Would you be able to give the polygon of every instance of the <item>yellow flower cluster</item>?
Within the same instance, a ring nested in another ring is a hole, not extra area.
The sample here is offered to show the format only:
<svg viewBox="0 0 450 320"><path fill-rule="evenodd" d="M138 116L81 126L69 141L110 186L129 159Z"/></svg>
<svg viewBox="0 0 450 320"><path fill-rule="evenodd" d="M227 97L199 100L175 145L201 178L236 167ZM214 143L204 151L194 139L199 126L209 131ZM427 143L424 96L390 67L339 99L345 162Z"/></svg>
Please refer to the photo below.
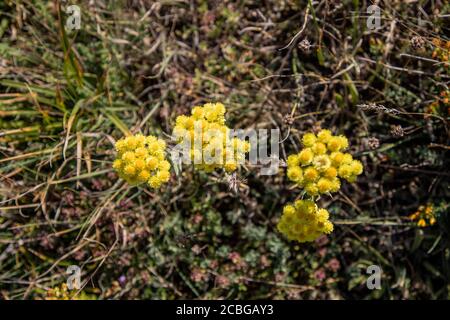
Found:
<svg viewBox="0 0 450 320"><path fill-rule="evenodd" d="M164 141L152 136L146 136L139 134L133 136L129 136L116 142L115 146L118 153L117 157L113 164L113 168L117 171L120 177L132 185L137 185L143 183L147 183L152 188L157 189L164 183L168 182L170 175L169 171L171 166L169 162L165 160L165 151L166 145Z"/></svg>
<svg viewBox="0 0 450 320"><path fill-rule="evenodd" d="M348 139L344 136L333 136L330 130L324 129L316 135L312 133L308 133L303 136L302 141L304 147L298 154L290 155L287 160L287 174L288 178L299 186L303 188L308 195L313 196L327 193L336 192L340 189L341 183L339 178L352 182L356 181L356 176L360 175L363 171L363 166L361 162L352 158L351 154L341 152L348 147Z"/></svg>
<svg viewBox="0 0 450 320"><path fill-rule="evenodd" d="M450 41L441 40L441 39L436 38L432 41L435 48L435 49L432 54L432 58L438 58L442 61L444 62L448 62L449 61L450 53Z"/></svg>
<svg viewBox="0 0 450 320"><path fill-rule="evenodd" d="M203 106L197 106L192 109L190 116L182 115L177 117L175 126L173 131L173 135L177 140L178 143L188 143L190 150L190 158L193 162L196 168L207 172L211 172L216 169L222 168L229 172L234 172L245 159L245 153L250 152L250 144L247 142L238 138L230 138L230 130L225 124L225 117L226 109L224 105L220 103L208 103Z"/></svg>
<svg viewBox="0 0 450 320"><path fill-rule="evenodd" d="M433 205L429 204L426 206L421 205L416 212L409 216L409 218L413 221L417 221L417 226L422 227L431 226L435 224L436 223L436 219L434 214Z"/></svg>
<svg viewBox="0 0 450 320"><path fill-rule="evenodd" d="M71 296L69 292L66 284L62 284L61 287L56 287L52 288L47 291L47 295L45 299L46 300L71 300Z"/></svg>
<svg viewBox="0 0 450 320"><path fill-rule="evenodd" d="M73 293L70 293L66 284L64 282L61 286L57 286L48 290L45 297L44 296L44 300L96 300L96 297L93 295L87 294L83 291L79 294L76 296L74 296L77 291L77 290L73 291Z"/></svg>
<svg viewBox="0 0 450 320"><path fill-rule="evenodd" d="M312 200L298 200L292 205L288 204L283 209L283 214L277 226L279 231L284 234L290 240L295 240L301 242L306 242L313 241L323 234L330 234L333 230L333 225L329 220L329 214L327 210L322 208L320 210Z"/></svg>

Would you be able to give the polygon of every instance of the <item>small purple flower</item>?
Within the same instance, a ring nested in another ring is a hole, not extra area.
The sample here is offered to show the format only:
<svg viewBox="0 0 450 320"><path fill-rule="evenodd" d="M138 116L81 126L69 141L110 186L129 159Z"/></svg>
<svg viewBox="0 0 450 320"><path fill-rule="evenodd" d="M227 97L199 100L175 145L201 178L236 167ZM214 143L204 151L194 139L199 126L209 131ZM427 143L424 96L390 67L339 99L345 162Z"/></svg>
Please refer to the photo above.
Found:
<svg viewBox="0 0 450 320"><path fill-rule="evenodd" d="M317 280L322 281L326 278L326 276L325 272L323 268L321 268L319 269L314 272L314 276Z"/></svg>
<svg viewBox="0 0 450 320"><path fill-rule="evenodd" d="M327 264L327 268L332 271L335 272L337 272L340 268L340 262L336 258L332 258Z"/></svg>

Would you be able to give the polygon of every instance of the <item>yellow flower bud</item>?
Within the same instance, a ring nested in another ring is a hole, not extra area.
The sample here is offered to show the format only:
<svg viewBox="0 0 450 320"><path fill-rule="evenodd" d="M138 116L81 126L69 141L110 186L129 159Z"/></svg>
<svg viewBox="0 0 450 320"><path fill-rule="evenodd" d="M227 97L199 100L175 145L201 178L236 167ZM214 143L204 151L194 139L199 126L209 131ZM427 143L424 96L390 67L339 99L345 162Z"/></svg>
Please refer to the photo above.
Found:
<svg viewBox="0 0 450 320"><path fill-rule="evenodd" d="M298 155L299 162L303 165L307 165L311 163L313 159L314 155L310 148L306 148L302 150Z"/></svg>
<svg viewBox="0 0 450 320"><path fill-rule="evenodd" d="M331 139L332 135L331 131L327 129L322 129L317 135L318 141L319 141L325 144Z"/></svg>
<svg viewBox="0 0 450 320"><path fill-rule="evenodd" d="M125 175L126 175L130 177L134 175L136 171L135 167L131 165L126 165L124 169L124 171Z"/></svg>
<svg viewBox="0 0 450 320"><path fill-rule="evenodd" d="M158 179L162 182L166 182L170 179L170 175L169 171L159 171L157 174Z"/></svg>
<svg viewBox="0 0 450 320"><path fill-rule="evenodd" d="M327 144L328 150L330 150L332 152L336 152L342 149L342 142L340 138L338 137L334 136L330 138Z"/></svg>
<svg viewBox="0 0 450 320"><path fill-rule="evenodd" d="M191 111L192 116L197 120L199 120L203 119L204 115L204 111L202 107L200 106L195 106Z"/></svg>
<svg viewBox="0 0 450 320"><path fill-rule="evenodd" d="M420 219L417 224L419 227L425 227L426 225L426 223L424 219Z"/></svg>
<svg viewBox="0 0 450 320"><path fill-rule="evenodd" d="M171 167L170 163L168 161L164 160L160 162L158 166L158 169L162 171L169 171Z"/></svg>
<svg viewBox="0 0 450 320"><path fill-rule="evenodd" d="M330 158L332 162L332 165L336 167L339 167L342 162L344 158L344 154L340 152L333 152L330 154Z"/></svg>
<svg viewBox="0 0 450 320"><path fill-rule="evenodd" d="M136 149L135 153L134 153L136 157L140 158L144 158L148 155L148 151L143 147L140 147Z"/></svg>
<svg viewBox="0 0 450 320"><path fill-rule="evenodd" d="M331 180L332 184L330 192L336 192L340 189L341 185L340 180L337 178L335 178Z"/></svg>
<svg viewBox="0 0 450 320"><path fill-rule="evenodd" d="M304 146L307 147L312 147L315 143L317 139L316 136L312 133L305 133L307 134L303 135L302 141Z"/></svg>
<svg viewBox="0 0 450 320"><path fill-rule="evenodd" d="M302 169L298 166L294 166L296 167L289 167L287 171L287 175L290 180L296 182L300 181L302 178Z"/></svg>
<svg viewBox="0 0 450 320"><path fill-rule="evenodd" d="M316 142L312 147L311 150L312 150L314 154L318 155L322 155L326 153L327 149L326 145L324 143L320 142Z"/></svg>
<svg viewBox="0 0 450 320"><path fill-rule="evenodd" d="M219 116L223 116L225 114L226 110L225 106L221 103L216 103L215 106L215 111Z"/></svg>
<svg viewBox="0 0 450 320"><path fill-rule="evenodd" d="M145 138L145 143L148 145L153 144L151 143L157 142L158 139L154 136L148 136L146 137Z"/></svg>
<svg viewBox="0 0 450 320"><path fill-rule="evenodd" d="M123 160L117 159L113 162L113 167L115 170L119 170L122 165L123 162L121 161Z"/></svg>
<svg viewBox="0 0 450 320"><path fill-rule="evenodd" d="M176 126L181 127L179 128L187 129L186 123L189 118L190 117L184 116L186 115L181 115L176 118Z"/></svg>
<svg viewBox="0 0 450 320"><path fill-rule="evenodd" d="M147 182L150 177L150 173L146 170L142 170L138 175L138 178L140 182Z"/></svg>
<svg viewBox="0 0 450 320"><path fill-rule="evenodd" d="M158 141L157 141L150 143L148 146L150 153L154 154L159 152L161 150L160 145Z"/></svg>
<svg viewBox="0 0 450 320"><path fill-rule="evenodd" d="M116 142L115 147L117 152L122 153L126 151L126 145L124 140L120 140Z"/></svg>
<svg viewBox="0 0 450 320"><path fill-rule="evenodd" d="M332 179L336 177L337 175L337 169L334 167L329 167L326 171L325 169L324 176L327 178Z"/></svg>
<svg viewBox="0 0 450 320"><path fill-rule="evenodd" d="M318 182L317 181L317 186L319 193L326 193L331 191L332 187L333 186L331 181L328 179L324 178L320 178Z"/></svg>
<svg viewBox="0 0 450 320"><path fill-rule="evenodd" d="M322 208L317 211L317 217L319 221L324 221L329 219L329 212L325 209Z"/></svg>
<svg viewBox="0 0 450 320"><path fill-rule="evenodd" d="M158 147L160 150L164 150L166 149L166 145L165 141L161 140L158 140Z"/></svg>
<svg viewBox="0 0 450 320"><path fill-rule="evenodd" d="M309 183L305 185L305 191L309 194L307 195L313 196L317 196L319 194L319 190L317 186L317 184L313 183Z"/></svg>
<svg viewBox="0 0 450 320"><path fill-rule="evenodd" d="M348 140L345 136L341 135L338 137L340 141L340 149L344 150L348 148L349 142L348 144Z"/></svg>
<svg viewBox="0 0 450 320"><path fill-rule="evenodd" d="M304 174L303 176L305 180L309 182L313 182L318 179L319 175L318 171L312 167L309 167L304 170Z"/></svg>
<svg viewBox="0 0 450 320"><path fill-rule="evenodd" d="M140 170L144 169L145 165L145 161L141 159L136 159L134 162L135 169L138 171L142 171Z"/></svg>
<svg viewBox="0 0 450 320"><path fill-rule="evenodd" d="M353 160L352 156L350 155L352 154L346 153L344 155L343 153L343 158L341 162L341 164L350 164Z"/></svg>
<svg viewBox="0 0 450 320"><path fill-rule="evenodd" d="M237 164L235 163L226 163L224 167L227 173L228 172L232 172L236 170L237 168Z"/></svg>
<svg viewBox="0 0 450 320"><path fill-rule="evenodd" d="M143 147L145 143L146 139L146 137L145 136L141 134L138 134L134 136L134 138L136 142L136 148Z"/></svg>
<svg viewBox="0 0 450 320"><path fill-rule="evenodd" d="M290 205L286 205L283 209L283 213L286 214L291 215L295 214L296 210L294 206Z"/></svg>
<svg viewBox="0 0 450 320"><path fill-rule="evenodd" d="M244 144L243 152L246 153L250 152L251 148L251 144L249 142L245 141Z"/></svg>
<svg viewBox="0 0 450 320"><path fill-rule="evenodd" d="M146 160L146 165L149 170L155 170L157 167L159 163L157 158L153 156L149 156Z"/></svg>
<svg viewBox="0 0 450 320"><path fill-rule="evenodd" d="M323 229L322 229L325 234L329 234L333 231L334 227L332 223L330 221L326 221L324 224L324 225Z"/></svg>
<svg viewBox="0 0 450 320"><path fill-rule="evenodd" d="M122 156L122 159L124 163L129 163L134 161L135 159L135 154L133 152L129 151L125 152Z"/></svg>
<svg viewBox="0 0 450 320"><path fill-rule="evenodd" d="M133 150L137 148L138 144L138 140L134 136L130 136L126 138L125 139L125 144L127 149L129 150Z"/></svg>
<svg viewBox="0 0 450 320"><path fill-rule="evenodd" d="M161 182L159 178L156 175L151 177L150 178L148 181L149 186L155 189L159 188L161 186Z"/></svg>
<svg viewBox="0 0 450 320"><path fill-rule="evenodd" d="M289 155L287 159L287 166L290 167L299 166L300 162L299 156L297 155Z"/></svg>
<svg viewBox="0 0 450 320"><path fill-rule="evenodd" d="M340 166L338 172L339 177L347 179L348 178L352 175L352 168L351 166L347 164L344 164Z"/></svg>
<svg viewBox="0 0 450 320"><path fill-rule="evenodd" d="M357 160L352 160L354 161L351 161L350 165L352 169L352 173L355 175L360 175L363 171L363 166L361 162Z"/></svg>

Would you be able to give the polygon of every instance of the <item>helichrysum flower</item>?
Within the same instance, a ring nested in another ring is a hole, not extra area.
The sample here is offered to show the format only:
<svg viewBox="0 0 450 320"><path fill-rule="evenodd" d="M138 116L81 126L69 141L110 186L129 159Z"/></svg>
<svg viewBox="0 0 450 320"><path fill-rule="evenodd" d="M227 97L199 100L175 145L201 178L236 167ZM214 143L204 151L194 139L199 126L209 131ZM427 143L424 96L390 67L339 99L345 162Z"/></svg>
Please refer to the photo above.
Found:
<svg viewBox="0 0 450 320"><path fill-rule="evenodd" d="M422 227L431 226L435 224L436 223L436 219L433 206L429 204L425 206L421 205L416 212L409 216L409 219L416 222L417 226Z"/></svg>
<svg viewBox="0 0 450 320"><path fill-rule="evenodd" d="M344 179L350 182L356 181L356 177L363 172L363 166L361 162L352 158L351 154L342 152L348 147L348 139L344 136L333 136L330 130L323 129L316 136L312 133L307 133L303 136L302 141L304 147L298 154L290 155L287 160L287 175L289 179L305 190L308 195L315 196L321 194L337 192L340 189L341 183L340 179Z"/></svg>
<svg viewBox="0 0 450 320"><path fill-rule="evenodd" d="M245 154L250 151L250 144L246 141L235 137L230 139L230 130L225 123L225 117L226 109L224 105L220 103L208 103L202 106L197 106L192 109L190 116L182 115L177 117L175 126L173 130L173 135L177 140L178 143L189 143L190 149L190 157L196 168L207 172L211 172L216 169L221 168L228 172L232 172L236 170L245 159Z"/></svg>
<svg viewBox="0 0 450 320"><path fill-rule="evenodd" d="M309 200L297 200L293 205L289 204L284 207L282 216L277 226L279 231L284 234L290 240L294 240L300 242L308 242L313 241L322 235L331 233L333 230L333 225L329 220L329 212L325 209L319 209L313 201Z"/></svg>
<svg viewBox="0 0 450 320"><path fill-rule="evenodd" d="M113 164L113 168L117 171L120 177L132 185L136 185L146 183L152 188L157 189L164 183L168 182L170 175L169 171L171 167L170 163L165 158L165 151L166 145L164 141L152 136L146 136L138 134L136 135L123 138L116 142L115 146L118 153L116 159Z"/></svg>

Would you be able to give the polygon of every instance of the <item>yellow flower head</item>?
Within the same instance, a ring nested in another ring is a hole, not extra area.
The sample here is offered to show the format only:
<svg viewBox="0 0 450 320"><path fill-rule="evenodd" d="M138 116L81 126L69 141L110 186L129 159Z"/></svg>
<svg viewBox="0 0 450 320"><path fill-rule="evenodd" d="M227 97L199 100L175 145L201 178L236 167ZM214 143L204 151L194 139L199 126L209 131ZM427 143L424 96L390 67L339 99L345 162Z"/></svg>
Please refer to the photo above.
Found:
<svg viewBox="0 0 450 320"><path fill-rule="evenodd" d="M331 139L332 135L331 131L327 129L322 129L317 135L318 141L319 141L325 144Z"/></svg>
<svg viewBox="0 0 450 320"><path fill-rule="evenodd" d="M363 166L361 162L357 160L353 160L350 162L350 166L354 175L360 175L363 171Z"/></svg>
<svg viewBox="0 0 450 320"><path fill-rule="evenodd" d="M295 155L290 155L287 159L287 163L288 167L294 167L299 165L300 164L300 160L299 155L293 154Z"/></svg>
<svg viewBox="0 0 450 320"><path fill-rule="evenodd" d="M298 158L301 165L307 165L311 163L314 157L314 154L310 148L305 148L298 154ZM289 163L288 164L289 166Z"/></svg>
<svg viewBox="0 0 450 320"><path fill-rule="evenodd" d="M341 184L339 178L335 177L337 178L335 178L331 180L332 184L332 186L330 192L334 192L332 193L339 191L339 190L341 186Z"/></svg>
<svg viewBox="0 0 450 320"><path fill-rule="evenodd" d="M200 106L195 106L191 111L192 116L196 119L194 120L203 120L204 118L204 111L202 107Z"/></svg>
<svg viewBox="0 0 450 320"><path fill-rule="evenodd" d="M301 182L303 176L302 173L303 173L301 168L299 166L295 166L293 167L289 167L287 171L287 174L290 180L297 182Z"/></svg>
<svg viewBox="0 0 450 320"><path fill-rule="evenodd" d="M315 143L317 139L317 137L312 133L308 133L304 135L302 139L303 145L306 147L312 147Z"/></svg>
<svg viewBox="0 0 450 320"><path fill-rule="evenodd" d="M351 177L353 173L352 168L351 166L347 164L344 164L340 166L338 171L339 177L346 179L350 178Z"/></svg>
<svg viewBox="0 0 450 320"><path fill-rule="evenodd" d="M313 160L313 164L314 168L320 172L324 172L331 167L331 161L328 155L317 155L319 156L315 156Z"/></svg>
<svg viewBox="0 0 450 320"><path fill-rule="evenodd" d="M310 166L311 167L307 167L304 172L304 178L306 181L313 182L318 179L319 175L319 173L314 167Z"/></svg>
<svg viewBox="0 0 450 320"><path fill-rule="evenodd" d="M333 152L330 154L330 158L334 167L339 167L341 163L342 163L344 158L344 154L341 152Z"/></svg>
<svg viewBox="0 0 450 320"><path fill-rule="evenodd" d="M327 148L325 144L321 142L317 142L311 148L315 155L322 155L326 153L327 152Z"/></svg>
<svg viewBox="0 0 450 320"><path fill-rule="evenodd" d="M348 142L347 138L341 135L342 136L332 136L329 140L327 144L329 151L334 152L345 150L348 146Z"/></svg>
<svg viewBox="0 0 450 320"><path fill-rule="evenodd" d="M137 185L143 183L148 183L153 188L158 188L164 183L168 181L170 177L170 164L164 157L166 145L164 141L152 136L145 136L139 134L123 138L116 142L117 157L113 164L113 168L118 172L120 178L125 180L132 185ZM183 119L178 121L185 123Z"/></svg>
<svg viewBox="0 0 450 320"><path fill-rule="evenodd" d="M293 206L289 204L284 207L282 216L277 226L278 230L286 236L289 240L301 242L309 242L313 241L322 235L331 233L333 230L333 225L329 220L329 212L325 209L319 209L313 201L309 200L297 200Z"/></svg>
<svg viewBox="0 0 450 320"><path fill-rule="evenodd" d="M342 164L350 164L353 160L353 158L351 154L347 153L343 154L341 165Z"/></svg>
<svg viewBox="0 0 450 320"><path fill-rule="evenodd" d="M317 186L319 193L327 193L331 191L333 187L333 185L332 181L326 178L320 178L318 182L317 181Z"/></svg>
<svg viewBox="0 0 450 320"><path fill-rule="evenodd" d="M336 177L337 175L337 171L336 167L334 167L330 166L329 168L325 170L324 174L324 178L325 177L329 179L332 179Z"/></svg>
<svg viewBox="0 0 450 320"><path fill-rule="evenodd" d="M309 183L307 183L304 188L307 194L309 194L311 196L316 196L318 195L320 191L317 184L313 182Z"/></svg>

